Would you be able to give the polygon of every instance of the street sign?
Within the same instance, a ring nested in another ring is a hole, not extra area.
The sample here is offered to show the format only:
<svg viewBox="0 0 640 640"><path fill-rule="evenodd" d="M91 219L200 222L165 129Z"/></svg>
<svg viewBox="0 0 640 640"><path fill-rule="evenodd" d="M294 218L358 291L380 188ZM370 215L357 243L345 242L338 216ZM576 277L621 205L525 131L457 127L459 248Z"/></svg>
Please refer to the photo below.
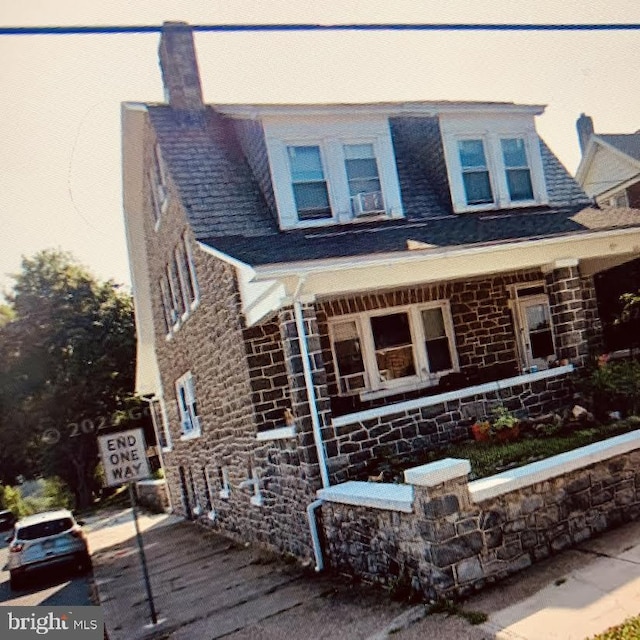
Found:
<svg viewBox="0 0 640 640"><path fill-rule="evenodd" d="M107 486L116 486L126 483L148 478L150 474L146 452L146 446L143 429L133 429L126 431L118 432L98 437L101 457L105 473L105 481Z"/></svg>

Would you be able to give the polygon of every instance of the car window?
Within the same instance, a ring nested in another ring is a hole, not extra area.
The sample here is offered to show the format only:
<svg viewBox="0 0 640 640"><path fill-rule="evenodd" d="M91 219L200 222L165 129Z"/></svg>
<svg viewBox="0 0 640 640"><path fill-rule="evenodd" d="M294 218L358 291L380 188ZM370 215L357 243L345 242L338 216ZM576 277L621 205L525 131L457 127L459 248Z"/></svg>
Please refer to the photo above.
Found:
<svg viewBox="0 0 640 640"><path fill-rule="evenodd" d="M43 537L56 535L69 529L73 526L73 522L71 518L61 518L57 519L22 527L17 532L17 538L23 540L32 540Z"/></svg>

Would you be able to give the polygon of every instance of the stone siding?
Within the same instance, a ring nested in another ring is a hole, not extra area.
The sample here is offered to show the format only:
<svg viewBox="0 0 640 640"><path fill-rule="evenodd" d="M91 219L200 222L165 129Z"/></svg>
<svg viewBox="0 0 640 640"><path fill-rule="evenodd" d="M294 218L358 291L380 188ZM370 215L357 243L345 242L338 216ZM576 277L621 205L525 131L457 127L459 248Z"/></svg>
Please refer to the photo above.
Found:
<svg viewBox="0 0 640 640"><path fill-rule="evenodd" d="M491 409L502 404L519 416L543 414L570 402L573 390L572 378L566 376L531 382L512 387L506 387L499 392L491 392L450 401L431 406L411 408L391 414L364 420L357 420L334 428L334 439L326 441L326 446L337 452L337 458L333 461L334 481L341 482L350 479L366 479L370 471L381 462L386 460L398 462L420 452L437 449L453 442L471 438L470 428L477 418L483 418L491 414Z"/></svg>
<svg viewBox="0 0 640 640"><path fill-rule="evenodd" d="M430 598L463 596L620 524L640 518L640 451L637 449L478 503L473 503L466 478L455 478L432 487L414 486L414 513L409 513L327 502L321 508L328 560L332 567L387 585L403 582Z"/></svg>
<svg viewBox="0 0 640 640"><path fill-rule="evenodd" d="M251 541L304 558L313 556L305 508L315 497L315 483L309 480L309 437L306 420L298 420L298 432L293 438L275 441L258 441L256 435L260 430L281 426L283 409L290 406L289 381L278 324L266 324L257 330L243 327L240 296L234 267L202 251L198 246L173 186L170 181L168 206L156 231L153 218L150 185L145 190L145 232L154 320L156 354L173 449L163 454L167 483L175 511L242 541ZM185 232L192 251L199 291L199 304L168 339L164 324L159 282ZM188 371L193 375L201 435L193 439L181 436L175 381ZM240 484L253 477L254 471L258 477L262 507L252 503L254 487ZM151 163L155 138L150 127L145 135L145 157ZM228 489L228 495L221 497L222 489ZM224 473L228 479L228 486L224 485Z"/></svg>

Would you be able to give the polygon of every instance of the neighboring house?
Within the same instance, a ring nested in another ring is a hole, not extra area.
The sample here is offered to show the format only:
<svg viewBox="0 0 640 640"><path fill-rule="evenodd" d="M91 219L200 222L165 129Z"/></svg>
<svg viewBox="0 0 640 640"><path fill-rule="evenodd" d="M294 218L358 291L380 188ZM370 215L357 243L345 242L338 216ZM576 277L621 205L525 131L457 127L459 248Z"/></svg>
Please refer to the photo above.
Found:
<svg viewBox="0 0 640 640"><path fill-rule="evenodd" d="M600 342L594 275L637 256L640 243L640 212L626 208L598 211L537 134L534 123L543 106L486 102L435 102L352 104L203 105L191 30L185 24L166 24L159 49L168 104L125 103L122 108L124 205L134 290L138 339L137 388L152 404L174 509L190 518L198 518L239 539L255 541L305 558L312 553L306 510L321 486L366 476L374 463L468 437L473 419L501 401L517 412L540 413L571 399L570 374Z"/></svg>
<svg viewBox="0 0 640 640"><path fill-rule="evenodd" d="M577 180L587 195L593 198L600 207L625 207L640 208L640 131L628 134L595 134L592 118L582 113L577 122L577 128L582 156L576 175Z"/></svg>
<svg viewBox="0 0 640 640"><path fill-rule="evenodd" d="M577 180L587 194L594 199L598 206L605 210L612 207L623 207L640 208L640 130L630 134L595 134L592 117L582 114L576 124L582 156L576 175ZM640 289L640 259L632 262L625 261L619 266L598 274L595 279L596 292L598 297L604 349L610 352L638 345L637 327L634 323L618 323L623 306L620 296L624 293L635 292Z"/></svg>

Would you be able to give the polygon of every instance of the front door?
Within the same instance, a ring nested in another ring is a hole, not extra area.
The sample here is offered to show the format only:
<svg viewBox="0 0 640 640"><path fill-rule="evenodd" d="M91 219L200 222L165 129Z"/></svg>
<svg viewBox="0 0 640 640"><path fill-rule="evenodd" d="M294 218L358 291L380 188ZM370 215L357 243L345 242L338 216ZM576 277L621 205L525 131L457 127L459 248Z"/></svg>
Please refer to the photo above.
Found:
<svg viewBox="0 0 640 640"><path fill-rule="evenodd" d="M549 363L556 359L549 303L546 295L525 296L518 299L516 318L519 337L519 344L524 366L528 369L535 368L539 370L548 368Z"/></svg>

